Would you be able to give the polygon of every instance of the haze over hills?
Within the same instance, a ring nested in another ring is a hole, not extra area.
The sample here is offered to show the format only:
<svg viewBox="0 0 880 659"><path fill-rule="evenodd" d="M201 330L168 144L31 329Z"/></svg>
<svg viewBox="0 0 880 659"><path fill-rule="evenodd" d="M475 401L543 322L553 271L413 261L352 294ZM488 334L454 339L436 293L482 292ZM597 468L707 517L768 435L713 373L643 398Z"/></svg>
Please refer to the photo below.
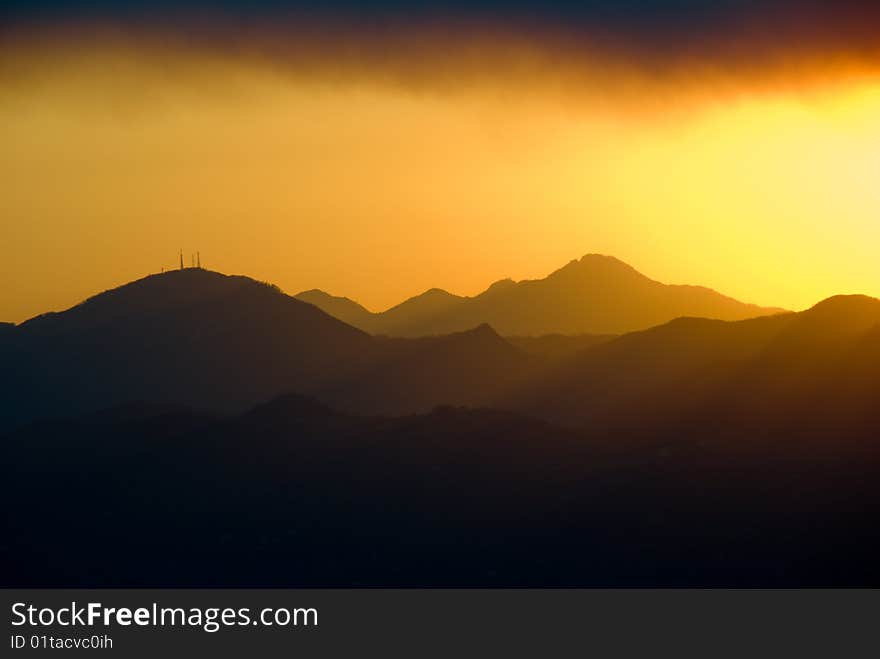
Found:
<svg viewBox="0 0 880 659"><path fill-rule="evenodd" d="M500 280L475 297L459 297L438 289L433 289L380 313L373 313L348 298L335 297L315 289L301 293L297 297L317 306L346 322L369 333L396 336L417 336L442 334L468 329L486 322L503 336L535 336L549 334L617 334L644 329L683 316L737 320L776 313L783 310L745 304L704 287L668 285L651 280L614 257L591 254L573 261L543 279L522 281Z"/></svg>
<svg viewBox="0 0 880 659"><path fill-rule="evenodd" d="M528 354L548 360L561 360L566 359L593 347L613 340L617 336L609 334L581 334L577 335L550 334L538 336L510 336L504 337L506 341Z"/></svg>
<svg viewBox="0 0 880 659"><path fill-rule="evenodd" d="M485 324L471 330L440 336L413 338L377 338L379 358L352 376L339 378L335 384L318 392L320 398L346 410L374 414L398 414L402 412L426 411L438 405L484 406L501 399L517 383L530 377L541 369L543 361L540 357L518 349L501 337L490 327Z"/></svg>
<svg viewBox="0 0 880 659"><path fill-rule="evenodd" d="M821 421L812 417L826 415L821 427L853 425L862 429L876 428L865 419L876 416L876 392L880 390L880 362L876 358L880 328L880 300L858 295L832 297L803 312L781 314L734 322L684 317L648 330L628 334L588 349L534 378L512 399L497 404L559 421L621 431L653 432L680 424L679 432L685 436L730 422L738 427L747 422L758 425L769 416L801 428L804 435L810 435ZM848 392L848 405L834 412L825 402L839 400L844 391Z"/></svg>

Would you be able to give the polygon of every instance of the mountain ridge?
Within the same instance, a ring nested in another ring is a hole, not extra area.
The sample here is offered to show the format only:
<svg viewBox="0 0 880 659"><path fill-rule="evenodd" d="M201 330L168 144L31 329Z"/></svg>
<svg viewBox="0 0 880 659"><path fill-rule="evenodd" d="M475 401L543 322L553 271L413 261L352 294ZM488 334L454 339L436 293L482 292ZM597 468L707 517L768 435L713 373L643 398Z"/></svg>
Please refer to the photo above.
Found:
<svg viewBox="0 0 880 659"><path fill-rule="evenodd" d="M514 280L506 279L497 280L480 294L470 297L456 296L436 287L384 310L373 314L358 304L358 310L340 310L335 297L313 289L296 296L314 304L369 333L396 336L438 335L463 330L481 323L489 323L503 336L538 336L548 334L621 334L654 326L681 316L698 316L734 320L782 312L786 310L743 303L704 286L664 284L649 278L615 257L596 254L589 254L569 262L541 279Z"/></svg>
<svg viewBox="0 0 880 659"><path fill-rule="evenodd" d="M0 422L19 421L158 397L211 412L237 412L275 396L292 393L312 396L345 412L392 415L424 411L438 404L494 406L567 423L636 421L627 409L653 407L667 415L707 395L723 383L754 377L756 392L761 382L784 384L783 374L811 368L815 374L847 359L870 380L873 371L845 355L863 350L872 355L880 319L880 301L864 296L834 296L800 313L789 312L736 321L680 317L645 330L618 335L598 334L503 337L492 324L478 323L464 330L413 338L370 335L271 285L243 277L192 269L143 278L97 295L66 311L38 316L0 336L0 355L7 364L2 383L12 394L0 403ZM580 263L575 263L556 278L580 277ZM603 262L611 272L624 267L609 259ZM435 291L428 297L447 301L447 293ZM503 296L514 284L506 284L494 294ZM629 276L638 280L644 277L628 268Z"/></svg>
<svg viewBox="0 0 880 659"><path fill-rule="evenodd" d="M815 410L806 402L814 390L834 394L827 384L845 379L845 373L861 373L847 385L861 398L873 389L864 383L880 380L880 366L861 355L876 350L880 333L880 299L857 295L831 297L804 311L784 313L736 321L683 317L642 331L629 333L587 348L525 383L526 389L497 404L567 424L589 423L620 428L651 426L647 419L654 419L657 427L668 423L669 417L695 414L697 409L706 418L713 417L706 410L715 410L714 420L724 419L730 405L750 406L756 409L775 404L797 410L796 400L810 414Z"/></svg>

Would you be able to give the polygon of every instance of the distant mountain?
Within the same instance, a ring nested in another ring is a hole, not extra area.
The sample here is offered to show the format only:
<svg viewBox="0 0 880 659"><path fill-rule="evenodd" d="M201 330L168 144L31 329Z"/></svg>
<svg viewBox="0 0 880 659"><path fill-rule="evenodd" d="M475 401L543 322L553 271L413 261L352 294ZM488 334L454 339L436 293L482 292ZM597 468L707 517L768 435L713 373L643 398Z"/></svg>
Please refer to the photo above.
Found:
<svg viewBox="0 0 880 659"><path fill-rule="evenodd" d="M455 311L466 299L449 293L443 289L433 288L377 315L375 329L375 333L402 336L422 336L442 334L460 331L482 324L491 324L487 319L438 329L437 320Z"/></svg>
<svg viewBox="0 0 880 659"><path fill-rule="evenodd" d="M361 404L371 398L385 412L415 412L443 402L476 402L489 394L488 380L505 371L500 361L520 362L521 354L493 332L480 330L443 341L412 343L376 339L308 304L288 296L275 287L248 279L194 268L147 277L96 296L64 312L44 314L19 325L0 342L0 355L9 366L0 376L4 390L10 393L0 401L0 426L29 419L83 411L139 400L162 400L225 413L238 411L285 392L313 393L334 404L371 412Z"/></svg>
<svg viewBox="0 0 880 659"><path fill-rule="evenodd" d="M424 327L431 323L432 319L447 312L466 299L449 293L440 289L434 288L407 300L381 313L374 313L348 298L333 296L317 289L302 292L294 296L300 300L313 304L332 316L372 334L407 337L416 337L434 335L439 332L423 331ZM477 322L451 331L461 331L483 324L483 322Z"/></svg>
<svg viewBox="0 0 880 659"><path fill-rule="evenodd" d="M344 310L336 298L310 290L297 296L341 318L370 333L397 336L417 336L443 334L467 329L483 323L489 324L504 336L535 336L547 334L619 334L648 328L682 316L737 320L776 313L783 310L744 304L704 287L668 285L651 280L624 263L612 257L592 254L571 262L543 279L519 281L501 280L482 293L472 298L458 297L436 288L383 312L373 314L358 306L356 313L348 304Z"/></svg>
<svg viewBox="0 0 880 659"><path fill-rule="evenodd" d="M346 297L333 296L316 289L304 291L294 296L300 300L312 304L332 316L350 325L372 333L372 322L374 314L362 306Z"/></svg>

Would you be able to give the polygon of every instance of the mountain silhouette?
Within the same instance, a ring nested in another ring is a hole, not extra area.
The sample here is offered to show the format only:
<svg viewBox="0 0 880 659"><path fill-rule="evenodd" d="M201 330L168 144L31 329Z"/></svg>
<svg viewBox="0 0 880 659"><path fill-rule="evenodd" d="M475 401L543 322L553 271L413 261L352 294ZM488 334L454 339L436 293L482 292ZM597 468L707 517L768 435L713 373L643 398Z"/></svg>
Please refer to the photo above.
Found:
<svg viewBox="0 0 880 659"><path fill-rule="evenodd" d="M415 412L451 400L470 403L488 396L488 380L508 371L501 361L520 362L520 353L486 327L443 340L412 343L375 338L272 286L247 278L192 268L147 277L95 296L64 312L43 314L0 335L0 354L10 366L2 376L9 395L0 404L0 426L52 415L80 412L139 400L162 400L220 412L237 412L285 392L313 393L344 408L349 405L366 412L361 403L371 398L383 412Z"/></svg>
<svg viewBox="0 0 880 659"><path fill-rule="evenodd" d="M434 318L445 313L466 299L449 293L441 289L434 288L407 300L383 312L373 313L349 298L333 296L317 289L302 292L296 295L297 299L313 304L332 316L372 334L409 337L417 337L451 332L436 332L424 330ZM482 320L451 331L459 331L482 324Z"/></svg>
<svg viewBox="0 0 880 659"><path fill-rule="evenodd" d="M350 299L345 297L332 296L317 289L313 289L308 291L304 291L294 296L298 299L318 307L330 315L348 324L372 333L372 324L373 314L367 309Z"/></svg>
<svg viewBox="0 0 880 659"><path fill-rule="evenodd" d="M325 314L313 306L292 299L271 286L243 277L234 277L194 268L150 276L95 296L66 311L41 315L18 326L15 338L15 370L19 376L14 392L19 401L5 406L6 416L39 416L80 411L130 401L157 397L201 408L239 410L290 389L316 385L360 359L373 340L368 335Z"/></svg>
<svg viewBox="0 0 880 659"><path fill-rule="evenodd" d="M339 299L317 291L302 293L299 297L370 333L397 336L417 336L443 334L467 329L486 322L504 336L535 336L547 334L617 334L644 329L683 316L736 320L771 314L783 311L742 303L707 288L692 286L666 285L647 278L628 265L612 257L592 254L571 262L543 279L519 281L501 280L473 298L459 297L438 289L433 289L383 312L372 314L362 307L340 304Z"/></svg>

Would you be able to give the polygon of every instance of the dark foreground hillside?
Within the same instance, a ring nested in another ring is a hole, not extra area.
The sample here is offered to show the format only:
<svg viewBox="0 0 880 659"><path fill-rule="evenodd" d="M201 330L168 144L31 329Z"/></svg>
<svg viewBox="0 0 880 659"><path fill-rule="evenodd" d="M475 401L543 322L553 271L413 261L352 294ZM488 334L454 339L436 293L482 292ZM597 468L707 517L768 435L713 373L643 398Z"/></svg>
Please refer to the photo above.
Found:
<svg viewBox="0 0 880 659"><path fill-rule="evenodd" d="M690 436L603 436L587 430L574 432L504 412L441 407L429 414L396 418L352 417L336 413L309 399L289 395L235 418L221 419L170 406L132 405L77 419L41 422L0 438L5 522L0 555L0 583L5 586L234 586L677 586L710 585L771 586L880 586L878 515L880 511L880 464L877 437L836 435L799 451L797 434L767 432L760 442L731 441L731 434L699 429Z"/></svg>

